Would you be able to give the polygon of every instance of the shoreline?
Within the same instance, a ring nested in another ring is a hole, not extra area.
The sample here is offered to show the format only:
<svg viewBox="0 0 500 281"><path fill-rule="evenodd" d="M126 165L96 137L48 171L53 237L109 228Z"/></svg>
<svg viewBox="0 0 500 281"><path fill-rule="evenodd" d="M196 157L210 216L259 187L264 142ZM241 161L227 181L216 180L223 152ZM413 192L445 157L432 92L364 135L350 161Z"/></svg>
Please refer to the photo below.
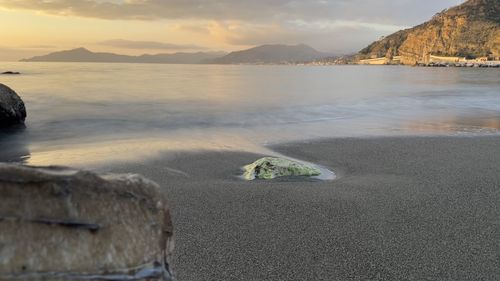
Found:
<svg viewBox="0 0 500 281"><path fill-rule="evenodd" d="M317 62L296 62L274 63L228 63L224 64L208 63L162 63L140 62L122 62L88 61L81 62L75 61L6 61L2 63L19 64L42 64L46 63L53 64L72 64L76 63L91 64L114 64L147 65L156 66L154 65L200 66L284 66L307 66L314 67L337 66L393 66L416 67L421 67L425 68L432 67L467 68L495 69L500 67L500 61L474 62L463 63L439 62L434 62L426 64L421 63L417 64L403 64L395 63L375 64L355 62L343 63ZM26 75L30 73L13 73L16 74Z"/></svg>
<svg viewBox="0 0 500 281"><path fill-rule="evenodd" d="M162 139L159 135L147 139L133 138L111 138L93 142L84 142L84 146L70 142L66 145L55 146L56 149L34 149L29 145L29 141L23 138L23 134L2 135L8 139L2 143L8 147L6 151L0 154L0 162L17 162L33 166L59 165L80 168L89 168L97 170L122 163L134 163L142 161L150 161L172 155L178 155L194 153L243 153L274 157L295 158L290 156L279 153L275 148L292 145L311 145L315 143L333 140L359 140L388 139L435 138L439 139L454 138L481 138L500 137L500 132L496 129L492 129L492 132L482 133L469 132L441 133L406 133L361 135L340 135L336 137L326 136L317 136L310 138L299 138L288 141L282 140L265 141L260 143L247 141L243 139L234 139L239 142L229 144L212 140L205 145L200 141L193 141L187 144L182 143L182 139ZM144 143L148 143L148 149L140 150ZM87 155L84 157L78 157L83 154ZM300 161L304 159L294 159Z"/></svg>
<svg viewBox="0 0 500 281"><path fill-rule="evenodd" d="M495 234L499 230L497 205L500 199L500 174L497 167L500 162L500 136L474 137L440 137L400 137L327 139L278 145L270 148L280 154L321 165L334 171L339 177L333 181L322 181L306 179L280 179L272 181L244 181L239 179L240 167L257 159L261 154L230 152L193 152L172 154L134 163L113 164L103 169L110 172L128 172L139 173L159 183L170 199L175 229L176 244L174 267L179 280L422 280L494 280L500 276L496 263L497 250Z"/></svg>

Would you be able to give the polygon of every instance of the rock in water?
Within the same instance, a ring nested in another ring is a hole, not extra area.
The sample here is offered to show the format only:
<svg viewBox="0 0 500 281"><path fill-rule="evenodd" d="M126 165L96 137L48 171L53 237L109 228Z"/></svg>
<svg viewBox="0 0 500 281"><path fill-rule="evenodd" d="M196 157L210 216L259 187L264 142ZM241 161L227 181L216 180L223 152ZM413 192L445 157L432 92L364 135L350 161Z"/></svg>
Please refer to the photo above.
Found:
<svg viewBox="0 0 500 281"><path fill-rule="evenodd" d="M258 160L251 164L244 167L245 171L244 175L243 175L246 180L252 180L256 178L261 179L273 179L278 177L291 176L318 176L322 173L319 169L311 165L292 160L280 158L272 157L265 157Z"/></svg>
<svg viewBox="0 0 500 281"><path fill-rule="evenodd" d="M26 111L24 103L21 99L13 90L6 86L0 83L0 128L4 128L24 124L26 116Z"/></svg>
<svg viewBox="0 0 500 281"><path fill-rule="evenodd" d="M156 184L137 175L100 175L86 171L80 171L59 167L31 167L18 165L0 164L0 280L172 280L169 264L173 247L172 224L165 198Z"/></svg>

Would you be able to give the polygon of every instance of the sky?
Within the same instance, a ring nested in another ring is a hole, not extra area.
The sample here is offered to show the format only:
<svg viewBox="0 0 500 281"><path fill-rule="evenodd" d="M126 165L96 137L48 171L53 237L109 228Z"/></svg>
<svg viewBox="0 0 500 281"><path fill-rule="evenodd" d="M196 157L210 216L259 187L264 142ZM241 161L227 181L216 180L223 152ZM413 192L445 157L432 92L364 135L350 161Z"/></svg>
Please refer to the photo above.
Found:
<svg viewBox="0 0 500 281"><path fill-rule="evenodd" d="M462 0L270 0L0 0L0 61L11 61L60 50L85 47L93 51L111 52L131 55L182 52L213 51L231 51L244 49L263 44L307 44L321 51L337 54L353 53L380 37L424 22L440 11L463 2Z"/></svg>

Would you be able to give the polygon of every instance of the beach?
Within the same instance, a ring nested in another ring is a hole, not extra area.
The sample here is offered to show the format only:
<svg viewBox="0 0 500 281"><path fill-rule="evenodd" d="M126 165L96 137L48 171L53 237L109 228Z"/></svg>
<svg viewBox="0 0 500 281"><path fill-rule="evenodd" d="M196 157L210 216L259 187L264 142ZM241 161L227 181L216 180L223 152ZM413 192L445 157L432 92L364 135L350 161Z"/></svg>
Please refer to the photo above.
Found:
<svg viewBox="0 0 500 281"><path fill-rule="evenodd" d="M111 172L139 173L159 183L171 202L176 247L173 267L178 280L452 280L496 280L500 279L498 237L500 229L499 216L500 186L500 137L477 137L404 137L327 139L278 145L270 148L284 155L322 165L336 172L338 177L333 181L321 181L308 179L281 179L269 181L244 181L239 178L241 166L252 162L263 155L233 152L189 152L164 154L149 160L109 165L101 170Z"/></svg>
<svg viewBox="0 0 500 281"><path fill-rule="evenodd" d="M56 0L0 1L3 28L0 61L0 280L306 281L500 281L500 0L382 1L324 1L100 0L70 1Z"/></svg>
<svg viewBox="0 0 500 281"><path fill-rule="evenodd" d="M493 69L384 67L380 66L312 67L55 63L11 63L9 69L19 70L23 75L5 77L3 82L15 89L25 102L28 116L25 129L0 134L0 161L39 166L59 165L105 172L140 174L160 184L171 206L176 247L172 266L179 280L437 280L500 280L498 261L500 160L500 104L498 72ZM263 156L286 156L320 165L335 172L338 178L332 182L309 179L282 179L248 182L241 179L241 167Z"/></svg>

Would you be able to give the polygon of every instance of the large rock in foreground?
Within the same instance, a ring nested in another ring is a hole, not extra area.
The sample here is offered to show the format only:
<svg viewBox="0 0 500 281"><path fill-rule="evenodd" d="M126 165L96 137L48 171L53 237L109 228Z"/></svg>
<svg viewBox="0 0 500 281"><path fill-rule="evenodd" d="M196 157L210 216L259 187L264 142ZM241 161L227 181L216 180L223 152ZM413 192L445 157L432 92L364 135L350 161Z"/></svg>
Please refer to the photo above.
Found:
<svg viewBox="0 0 500 281"><path fill-rule="evenodd" d="M90 172L58 167L39 168L16 165L0 164L0 280L171 280L171 273L169 263L173 246L172 233L172 225L166 201L156 184L137 175L100 175Z"/></svg>
<svg viewBox="0 0 500 281"><path fill-rule="evenodd" d="M24 103L18 95L11 89L5 85L0 84L0 128L4 128L24 124L26 117L26 111Z"/></svg>
<svg viewBox="0 0 500 281"><path fill-rule="evenodd" d="M317 168L311 165L296 161L282 158L270 157L265 157L258 160L251 164L244 167L245 172L243 176L246 180L252 180L256 178L261 179L272 179L280 177L291 176L317 176L321 175L321 171Z"/></svg>

